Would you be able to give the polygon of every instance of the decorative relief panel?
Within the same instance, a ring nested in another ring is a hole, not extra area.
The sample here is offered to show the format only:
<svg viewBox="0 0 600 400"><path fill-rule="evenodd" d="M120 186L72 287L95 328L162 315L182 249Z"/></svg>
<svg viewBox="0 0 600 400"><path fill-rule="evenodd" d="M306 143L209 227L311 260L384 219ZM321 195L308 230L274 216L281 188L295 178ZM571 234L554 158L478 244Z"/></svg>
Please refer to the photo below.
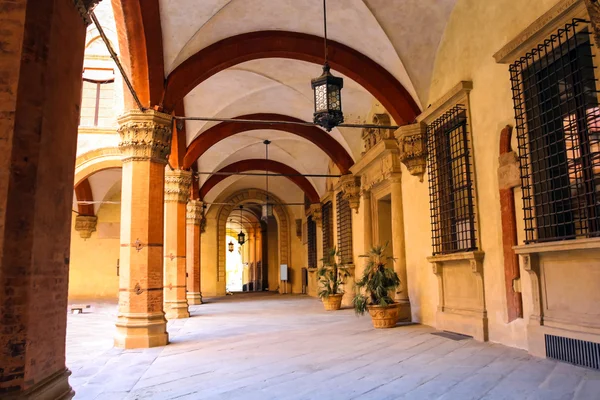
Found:
<svg viewBox="0 0 600 400"><path fill-rule="evenodd" d="M367 152L377 144L383 140L394 139L394 135L392 130L388 129L372 128L364 128L362 131L362 136L364 148L363 154ZM376 125L389 126L391 125L390 118L388 114L382 113L380 114L374 114L372 121L372 124Z"/></svg>

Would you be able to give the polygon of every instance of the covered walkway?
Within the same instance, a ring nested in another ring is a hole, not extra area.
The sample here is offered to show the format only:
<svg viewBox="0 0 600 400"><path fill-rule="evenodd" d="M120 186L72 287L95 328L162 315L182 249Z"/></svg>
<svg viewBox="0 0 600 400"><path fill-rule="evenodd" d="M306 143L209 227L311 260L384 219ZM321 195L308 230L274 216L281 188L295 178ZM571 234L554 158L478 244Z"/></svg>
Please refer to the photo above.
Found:
<svg viewBox="0 0 600 400"><path fill-rule="evenodd" d="M424 325L407 325L388 330L374 330L368 317L356 318L350 309L332 313L325 312L319 301L310 297L251 293L212 299L202 306L190 306L192 318L170 321L167 328L172 342L169 346L148 349L126 350L112 348L116 305L98 305L89 313L68 316L67 365L73 373L70 381L78 399L352 399L597 399L600 392L600 371L594 371L531 356L525 351L490 343L483 343L468 339L457 341L430 334L437 331Z"/></svg>

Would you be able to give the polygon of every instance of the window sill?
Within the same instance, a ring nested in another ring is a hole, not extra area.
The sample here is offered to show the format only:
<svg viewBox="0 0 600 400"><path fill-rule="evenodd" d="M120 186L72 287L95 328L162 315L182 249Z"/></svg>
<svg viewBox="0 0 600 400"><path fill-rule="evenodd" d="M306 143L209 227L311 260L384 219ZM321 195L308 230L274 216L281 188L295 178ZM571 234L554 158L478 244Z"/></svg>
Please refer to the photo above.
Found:
<svg viewBox="0 0 600 400"><path fill-rule="evenodd" d="M544 253L565 251L593 249L600 249L600 238L592 238L588 239L581 239L558 241L552 242L531 244L516 246L513 247L516 254L529 254Z"/></svg>
<svg viewBox="0 0 600 400"><path fill-rule="evenodd" d="M427 257L427 261L431 263L438 263L456 261L467 260L471 260L482 261L485 253L482 251L470 251L466 252L460 252L448 254L438 255Z"/></svg>

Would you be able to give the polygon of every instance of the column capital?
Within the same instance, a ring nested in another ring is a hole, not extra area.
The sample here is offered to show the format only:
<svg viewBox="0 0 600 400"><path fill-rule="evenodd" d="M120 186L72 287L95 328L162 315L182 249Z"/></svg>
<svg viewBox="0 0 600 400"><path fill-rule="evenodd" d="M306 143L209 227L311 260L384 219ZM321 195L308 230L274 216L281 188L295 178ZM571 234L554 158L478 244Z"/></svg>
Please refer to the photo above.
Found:
<svg viewBox="0 0 600 400"><path fill-rule="evenodd" d="M90 11L102 0L73 0L76 8L80 14L86 26L91 24L92 20L90 15Z"/></svg>
<svg viewBox="0 0 600 400"><path fill-rule="evenodd" d="M202 201L198 200L189 200L186 207L186 219L188 224L200 225L203 218L203 205Z"/></svg>
<svg viewBox="0 0 600 400"><path fill-rule="evenodd" d="M90 238L92 233L96 231L97 221L97 217L92 215L77 215L75 223L75 230L79 232L81 238L87 239Z"/></svg>
<svg viewBox="0 0 600 400"><path fill-rule="evenodd" d="M165 202L172 202L187 203L190 196L190 191L192 183L192 172L183 170L175 169L177 170L167 170L165 173Z"/></svg>
<svg viewBox="0 0 600 400"><path fill-rule="evenodd" d="M317 227L321 227L322 221L322 207L320 203L316 204L311 204L309 209L308 214L313 220L317 225Z"/></svg>
<svg viewBox="0 0 600 400"><path fill-rule="evenodd" d="M361 189L360 178L356 177L352 174L343 175L340 179L340 182L343 193L343 197L348 201L351 208L357 213L359 209L361 193Z"/></svg>
<svg viewBox="0 0 600 400"><path fill-rule="evenodd" d="M411 175L418 176L421 182L423 181L423 176L426 170L426 158L427 154L426 133L426 124L422 122L403 126L398 129L395 134L398 141L400 151L399 156L401 162L405 164Z"/></svg>
<svg viewBox="0 0 600 400"><path fill-rule="evenodd" d="M153 110L139 111L141 110L132 110L118 117L118 132L121 138L119 148L123 155L123 162L134 161L150 161L163 164L166 164L171 148L172 124L172 116Z"/></svg>

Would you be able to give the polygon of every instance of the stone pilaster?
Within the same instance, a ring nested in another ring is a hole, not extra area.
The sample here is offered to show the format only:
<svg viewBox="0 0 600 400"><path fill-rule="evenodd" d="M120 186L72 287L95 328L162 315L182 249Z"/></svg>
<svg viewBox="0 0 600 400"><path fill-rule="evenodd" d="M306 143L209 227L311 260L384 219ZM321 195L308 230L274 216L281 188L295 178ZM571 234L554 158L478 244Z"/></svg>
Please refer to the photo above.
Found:
<svg viewBox="0 0 600 400"><path fill-rule="evenodd" d="M171 171L167 170L165 177L165 244L164 259L165 277L164 298L166 319L189 318L189 313L186 292L186 218L187 210L186 205L189 198L192 181L192 171L175 170Z"/></svg>
<svg viewBox="0 0 600 400"><path fill-rule="evenodd" d="M400 279L400 285L396 293L395 299L400 305L400 320L411 320L411 312L408 291L407 272L405 248L404 220L403 215L402 182L400 174L395 174L390 177L391 191L392 242L394 261L394 269Z"/></svg>
<svg viewBox="0 0 600 400"><path fill-rule="evenodd" d="M426 141L426 125L422 121L414 124L402 126L396 132L396 136L399 146L399 158L401 162L405 164L410 174L419 177L422 183L423 177L426 170L426 158L427 154Z"/></svg>
<svg viewBox="0 0 600 400"><path fill-rule="evenodd" d="M201 276L200 253L201 240L200 226L203 219L203 211L202 202L198 200L191 200L187 203L186 222L186 259L187 281L187 300L189 305L197 305L202 304L201 283Z"/></svg>
<svg viewBox="0 0 600 400"><path fill-rule="evenodd" d="M121 228L119 309L116 326L115 346L123 348L140 348L162 346L168 343L165 315L163 311L163 275L164 195L165 167L170 148L172 117L153 110L142 111L133 110L118 118L120 139L119 147L123 155L121 213Z"/></svg>
<svg viewBox="0 0 600 400"><path fill-rule="evenodd" d="M92 233L96 231L97 221L97 217L92 215L77 215L75 223L75 230L79 233L81 238L86 239L90 238Z"/></svg>
<svg viewBox="0 0 600 400"><path fill-rule="evenodd" d="M343 193L344 198L349 201L350 208L354 210L356 214L359 212L360 200L360 179L350 174L346 174L348 175L344 175L340 178L340 182Z"/></svg>

